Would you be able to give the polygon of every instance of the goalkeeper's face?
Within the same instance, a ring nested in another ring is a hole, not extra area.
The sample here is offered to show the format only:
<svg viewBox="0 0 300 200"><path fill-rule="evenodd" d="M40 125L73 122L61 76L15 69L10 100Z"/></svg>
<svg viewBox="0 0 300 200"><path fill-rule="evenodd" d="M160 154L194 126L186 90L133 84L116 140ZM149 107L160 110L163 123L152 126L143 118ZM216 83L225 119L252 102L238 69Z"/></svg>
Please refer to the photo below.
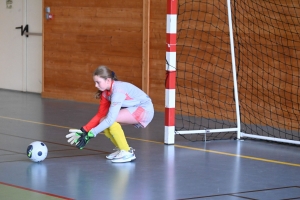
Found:
<svg viewBox="0 0 300 200"><path fill-rule="evenodd" d="M111 78L109 78L105 79L99 76L93 76L93 79L95 83L95 87L101 91L109 90L111 85Z"/></svg>

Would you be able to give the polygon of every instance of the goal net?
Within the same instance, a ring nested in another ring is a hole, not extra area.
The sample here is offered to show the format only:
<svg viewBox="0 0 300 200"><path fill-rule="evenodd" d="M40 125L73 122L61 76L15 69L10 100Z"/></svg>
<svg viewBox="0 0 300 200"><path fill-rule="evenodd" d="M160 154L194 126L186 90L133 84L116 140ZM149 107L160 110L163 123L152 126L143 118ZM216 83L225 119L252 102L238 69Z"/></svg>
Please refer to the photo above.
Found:
<svg viewBox="0 0 300 200"><path fill-rule="evenodd" d="M299 96L300 88L300 2L295 0L269 0L265 1L251 0L241 0L231 1L229 10L227 1L219 0L178 0L176 48L176 75L175 134L181 135L190 140L204 140L227 139L245 137L278 141L298 144L300 134L299 130L300 118L300 100Z"/></svg>

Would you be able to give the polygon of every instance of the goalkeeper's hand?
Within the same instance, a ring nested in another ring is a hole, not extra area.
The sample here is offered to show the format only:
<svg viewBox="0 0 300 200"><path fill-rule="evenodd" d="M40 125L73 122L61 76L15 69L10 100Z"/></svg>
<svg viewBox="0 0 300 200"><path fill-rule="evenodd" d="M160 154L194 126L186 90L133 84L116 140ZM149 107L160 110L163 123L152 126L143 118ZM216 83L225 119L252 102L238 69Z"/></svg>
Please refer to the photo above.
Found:
<svg viewBox="0 0 300 200"><path fill-rule="evenodd" d="M69 134L66 135L66 138L68 138L68 141L71 145L75 143L75 141L81 136L75 133L84 133L79 129L69 129Z"/></svg>
<svg viewBox="0 0 300 200"><path fill-rule="evenodd" d="M65 136L67 137L65 138L69 138L68 141L71 145L75 143L76 143L77 139L80 137L82 133L88 133L82 128L80 129L69 129L69 134Z"/></svg>
<svg viewBox="0 0 300 200"><path fill-rule="evenodd" d="M90 139L95 137L93 133L90 130L87 134L87 132L79 133L77 132L76 134L81 136L79 138L75 140L76 146L79 149L83 149L87 143L88 143Z"/></svg>

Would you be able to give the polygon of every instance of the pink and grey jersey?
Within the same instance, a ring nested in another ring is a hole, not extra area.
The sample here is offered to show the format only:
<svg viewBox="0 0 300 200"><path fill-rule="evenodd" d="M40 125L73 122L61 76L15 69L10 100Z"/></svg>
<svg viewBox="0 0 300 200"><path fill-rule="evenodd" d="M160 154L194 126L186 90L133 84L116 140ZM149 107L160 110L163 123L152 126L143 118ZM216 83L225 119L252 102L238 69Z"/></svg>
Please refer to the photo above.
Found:
<svg viewBox="0 0 300 200"><path fill-rule="evenodd" d="M134 85L130 83L118 81L113 81L112 87L110 91L104 91L101 95L111 102L108 112L104 120L97 126L91 129L92 133L96 136L96 135L112 125L116 120L120 109L126 108L139 123L134 125L137 127L146 127L150 123L153 118L154 114L154 110L152 102L149 96L140 89Z"/></svg>

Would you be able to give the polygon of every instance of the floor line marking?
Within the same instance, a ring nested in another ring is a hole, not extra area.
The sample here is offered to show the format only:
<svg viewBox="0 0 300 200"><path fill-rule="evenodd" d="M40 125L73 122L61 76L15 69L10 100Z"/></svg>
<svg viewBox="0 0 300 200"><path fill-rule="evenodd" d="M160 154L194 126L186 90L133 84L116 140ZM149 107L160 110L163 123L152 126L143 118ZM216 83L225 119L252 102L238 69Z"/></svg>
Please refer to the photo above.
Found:
<svg viewBox="0 0 300 200"><path fill-rule="evenodd" d="M229 153L211 150L204 149L200 148L191 147L179 145L174 144L175 147L188 149L193 150L206 152L224 155L235 157L237 157L254 160L266 162L279 164L291 166L300 167L300 164L285 162L267 159L249 156L247 156L236 154ZM39 122L37 122L26 120L14 118L2 116L0 116L0 118L9 119L13 120L26 122L43 125L51 126L60 128L71 129L71 127L62 126L50 124ZM126 137L126 138L134 140L138 140L141 141L154 143L159 144L164 144L163 142L159 142L150 140L135 138L130 137Z"/></svg>
<svg viewBox="0 0 300 200"><path fill-rule="evenodd" d="M48 193L49 192L44 192L36 190L31 189L24 187L11 184L2 182L0 182L0 185L8 186L14 188L20 189L31 192L36 193L42 194L47 196L54 197L59 199L70 200L75 200L72 198L70 198L54 194Z"/></svg>
<svg viewBox="0 0 300 200"><path fill-rule="evenodd" d="M199 148L190 147L178 145L173 145L180 148L182 148L194 150L200 151L213 153L218 154L230 156L234 157L238 157L248 159L261 161L266 162L279 164L293 166L300 167L300 164L285 162L273 160L267 159L256 157L251 156L247 156L236 154L229 153L217 151L212 150L208 150Z"/></svg>
<svg viewBox="0 0 300 200"><path fill-rule="evenodd" d="M32 121L20 119L8 117L2 116L0 116L0 118L9 119L19 121L32 123L37 124L51 126L61 128L71 129L71 127L62 126L58 125L50 124L39 122Z"/></svg>

